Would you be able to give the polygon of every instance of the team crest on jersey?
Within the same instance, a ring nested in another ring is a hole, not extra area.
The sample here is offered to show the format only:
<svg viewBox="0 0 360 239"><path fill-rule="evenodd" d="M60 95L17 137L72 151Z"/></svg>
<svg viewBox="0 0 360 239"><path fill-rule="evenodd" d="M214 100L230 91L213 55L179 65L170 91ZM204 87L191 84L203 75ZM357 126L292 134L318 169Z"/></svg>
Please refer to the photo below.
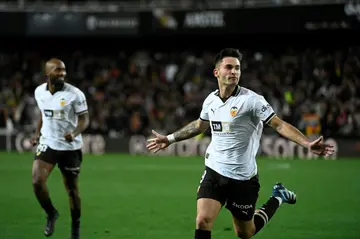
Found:
<svg viewBox="0 0 360 239"><path fill-rule="evenodd" d="M235 117L238 111L238 108L234 106L234 108L233 106L230 110L230 115L233 117Z"/></svg>
<svg viewBox="0 0 360 239"><path fill-rule="evenodd" d="M65 106L65 102L66 103L64 98L63 97L60 101L60 106L63 107Z"/></svg>

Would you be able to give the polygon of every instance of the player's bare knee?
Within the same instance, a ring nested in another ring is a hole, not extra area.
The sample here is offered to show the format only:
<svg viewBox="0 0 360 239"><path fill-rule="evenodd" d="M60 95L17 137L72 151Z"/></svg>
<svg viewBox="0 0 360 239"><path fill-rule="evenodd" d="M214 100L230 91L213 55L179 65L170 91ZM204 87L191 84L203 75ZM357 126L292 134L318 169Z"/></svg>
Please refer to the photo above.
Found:
<svg viewBox="0 0 360 239"><path fill-rule="evenodd" d="M198 214L196 218L196 228L199 229L207 230L211 230L213 223L213 218L209 215L202 214Z"/></svg>
<svg viewBox="0 0 360 239"><path fill-rule="evenodd" d="M37 173L33 173L32 178L32 183L35 188L41 188L44 184L45 186L46 181L46 177L42 176L42 175Z"/></svg>
<svg viewBox="0 0 360 239"><path fill-rule="evenodd" d="M80 197L80 194L78 189L76 188L70 188L68 189L67 190L68 196L72 198L76 198Z"/></svg>
<svg viewBox="0 0 360 239"><path fill-rule="evenodd" d="M252 237L255 233L256 229L254 224L240 225L236 223L234 223L234 231L237 237L243 239L247 239Z"/></svg>
<svg viewBox="0 0 360 239"><path fill-rule="evenodd" d="M254 234L244 232L238 231L240 232L236 232L236 236L239 238L244 239L250 239Z"/></svg>
<svg viewBox="0 0 360 239"><path fill-rule="evenodd" d="M253 235L254 237L255 232L255 228L251 227L241 231L240 230L236 230L235 232L237 237L243 239L248 239L252 237Z"/></svg>
<svg viewBox="0 0 360 239"><path fill-rule="evenodd" d="M44 183L43 181L35 179L33 179L32 184L34 189L37 190L41 189L43 187Z"/></svg>
<svg viewBox="0 0 360 239"><path fill-rule="evenodd" d="M243 238L243 236L242 231L238 228L235 227L234 230L235 234L237 238Z"/></svg>

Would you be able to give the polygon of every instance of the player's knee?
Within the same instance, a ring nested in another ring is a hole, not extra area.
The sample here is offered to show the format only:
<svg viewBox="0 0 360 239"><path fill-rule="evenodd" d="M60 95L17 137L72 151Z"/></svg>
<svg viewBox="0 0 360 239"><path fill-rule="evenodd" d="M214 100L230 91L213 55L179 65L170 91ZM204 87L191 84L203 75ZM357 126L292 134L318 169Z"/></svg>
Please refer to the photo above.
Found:
<svg viewBox="0 0 360 239"><path fill-rule="evenodd" d="M247 229L239 231L241 230L235 230L236 235L238 238L245 239L250 239L255 233L255 228L249 228Z"/></svg>
<svg viewBox="0 0 360 239"><path fill-rule="evenodd" d="M80 197L80 194L78 189L76 188L70 188L72 189L68 189L67 192L69 196L69 197L74 198Z"/></svg>
<svg viewBox="0 0 360 239"><path fill-rule="evenodd" d="M213 220L211 216L210 215L199 214L196 218L196 228L206 230L211 230L213 224Z"/></svg>
<svg viewBox="0 0 360 239"><path fill-rule="evenodd" d="M32 184L34 188L40 188L44 185L46 180L45 179L44 177L36 176L38 175L33 175L32 180Z"/></svg>

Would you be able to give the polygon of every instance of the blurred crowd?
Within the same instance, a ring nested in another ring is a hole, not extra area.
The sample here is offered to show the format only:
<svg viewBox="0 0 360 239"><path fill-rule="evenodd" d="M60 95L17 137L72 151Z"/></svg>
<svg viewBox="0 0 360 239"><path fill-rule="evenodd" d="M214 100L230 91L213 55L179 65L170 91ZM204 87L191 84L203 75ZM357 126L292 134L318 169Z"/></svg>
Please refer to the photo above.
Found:
<svg viewBox="0 0 360 239"><path fill-rule="evenodd" d="M152 129L162 130L164 133L173 131L198 117L204 100L209 93L217 88L217 82L213 75L213 60L216 52L193 53L189 51L179 53L140 51L131 53L119 52L109 55L77 51L59 56L65 63L67 68L67 81L81 89L87 97L91 121L88 133L100 133L115 137L137 134L149 135ZM308 135L341 136L355 137L360 135L360 82L358 78L360 73L359 48L344 48L340 49L324 50L319 49L295 50L291 49L281 52L243 50L242 75L239 84L265 96L278 115L297 127ZM0 53L0 128L4 128L7 124L12 124L14 128L19 129L34 127L39 114L33 95L34 89L44 81L43 66L48 57L38 52Z"/></svg>
<svg viewBox="0 0 360 239"><path fill-rule="evenodd" d="M112 11L110 12L118 11L147 10L156 8L167 9L165 8L176 9L220 9L248 7L254 8L255 7L275 7L296 5L325 4L333 4L346 3L348 0L320 0L316 1L310 0L183 0L179 1L167 0L93 0L0 0L0 8L4 9L16 6L20 8L29 10L34 8L39 9L65 10L80 11L87 9L95 12L100 11Z"/></svg>

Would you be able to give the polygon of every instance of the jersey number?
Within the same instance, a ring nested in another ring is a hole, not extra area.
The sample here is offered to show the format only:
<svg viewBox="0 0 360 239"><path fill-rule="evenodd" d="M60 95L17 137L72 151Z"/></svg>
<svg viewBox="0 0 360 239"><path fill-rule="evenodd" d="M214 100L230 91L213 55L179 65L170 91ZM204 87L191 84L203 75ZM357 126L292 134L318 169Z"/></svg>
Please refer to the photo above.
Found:
<svg viewBox="0 0 360 239"><path fill-rule="evenodd" d="M40 155L41 153L46 151L48 147L48 145L41 144L37 146L36 151L36 155Z"/></svg>

